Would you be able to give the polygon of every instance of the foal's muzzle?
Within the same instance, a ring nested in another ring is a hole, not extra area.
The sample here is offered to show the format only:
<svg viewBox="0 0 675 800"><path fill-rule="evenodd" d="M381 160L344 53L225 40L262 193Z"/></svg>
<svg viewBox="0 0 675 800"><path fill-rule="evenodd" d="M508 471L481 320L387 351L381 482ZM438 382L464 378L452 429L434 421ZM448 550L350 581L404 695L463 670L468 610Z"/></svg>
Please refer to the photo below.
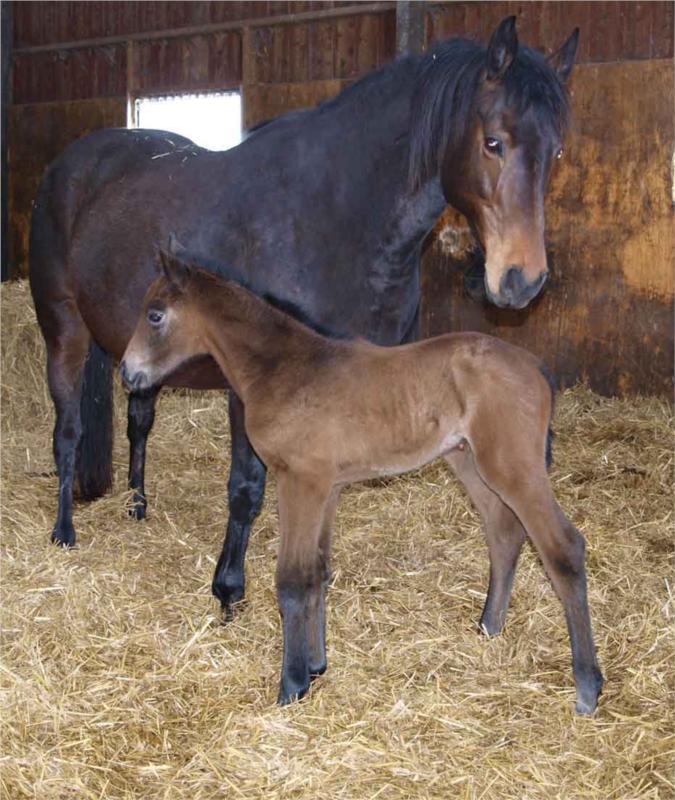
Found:
<svg viewBox="0 0 675 800"><path fill-rule="evenodd" d="M123 360L120 365L119 371L123 382L127 389L131 391L138 391L144 389L149 388L150 382L146 373L142 371L136 371L132 373L129 369L125 361Z"/></svg>
<svg viewBox="0 0 675 800"><path fill-rule="evenodd" d="M499 287L499 294L492 293L488 284L486 275L485 285L487 296L492 303L501 308L521 309L525 307L537 296L548 277L548 271L543 271L532 283L528 283L521 268L516 266L510 266L502 276Z"/></svg>

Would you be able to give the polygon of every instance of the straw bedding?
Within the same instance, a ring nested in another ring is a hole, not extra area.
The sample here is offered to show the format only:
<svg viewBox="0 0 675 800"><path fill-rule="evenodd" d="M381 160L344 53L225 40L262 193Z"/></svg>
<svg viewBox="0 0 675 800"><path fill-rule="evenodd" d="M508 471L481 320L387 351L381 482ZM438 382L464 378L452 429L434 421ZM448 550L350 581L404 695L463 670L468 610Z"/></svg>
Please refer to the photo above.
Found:
<svg viewBox="0 0 675 800"><path fill-rule="evenodd" d="M57 501L51 451L52 408L44 382L44 354L25 283L2 286L2 641L0 786L6 798L304 798L403 798L636 800L675 797L674 756L672 554L672 422L670 405L657 399L606 400L581 387L560 396L555 423L557 434L552 481L561 504L587 537L590 601L599 653L608 684L595 718L576 718L568 639L561 608L532 549L527 547L520 564L510 616L504 634L489 641L476 630L486 586L488 560L477 519L450 473L440 464L379 485L355 485L345 492L337 517L334 584L329 595L329 669L304 702L282 710L275 706L282 640L273 587L277 530L273 484L252 537L247 568L248 602L230 625L223 626L209 587L227 516L228 429L225 398L219 393L167 392L161 399L148 462L149 519L138 524L127 517L125 398L116 388L115 488L112 495L75 510L80 547L68 553L47 545Z"/></svg>

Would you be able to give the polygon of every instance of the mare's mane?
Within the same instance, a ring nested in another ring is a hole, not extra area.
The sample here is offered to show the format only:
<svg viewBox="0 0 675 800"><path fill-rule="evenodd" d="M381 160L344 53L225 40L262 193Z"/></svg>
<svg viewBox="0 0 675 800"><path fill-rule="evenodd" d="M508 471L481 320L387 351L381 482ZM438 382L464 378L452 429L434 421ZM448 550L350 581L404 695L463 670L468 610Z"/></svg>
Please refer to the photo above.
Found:
<svg viewBox="0 0 675 800"><path fill-rule="evenodd" d="M463 38L453 38L437 44L422 56L403 56L362 78L313 109L290 112L278 118L265 121L248 130L248 135L263 134L279 125L306 115L321 114L349 105L355 115L373 113L373 103L389 101L389 93L381 90L388 83L402 91L407 76L414 82L410 113L409 183L413 191L439 173L445 154L458 146L470 128L475 112L475 98L480 87L486 63L487 47ZM569 119L569 104L564 85L543 54L519 43L517 55L504 76L507 106L520 115L530 108L562 138Z"/></svg>

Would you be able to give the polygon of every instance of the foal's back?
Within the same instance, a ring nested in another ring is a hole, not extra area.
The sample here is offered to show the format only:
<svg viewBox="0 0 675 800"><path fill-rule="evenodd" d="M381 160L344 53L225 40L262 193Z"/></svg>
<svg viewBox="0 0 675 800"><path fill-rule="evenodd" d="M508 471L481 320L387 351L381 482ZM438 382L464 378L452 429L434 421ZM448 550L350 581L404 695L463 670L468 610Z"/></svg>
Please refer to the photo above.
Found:
<svg viewBox="0 0 675 800"><path fill-rule="evenodd" d="M478 443L509 434L515 439L522 436L521 429L527 427L528 435L536 441L535 451L544 446L551 408L550 393L539 360L528 352L486 335L474 333L448 334L409 345L386 348L362 340L321 343L322 359L316 359L314 336L307 339L308 369L293 368L296 384L281 408L274 387L268 386L250 410L247 425L251 438L262 456L273 464L282 451L284 464L330 470L343 482L412 470L444 454L465 440ZM275 398L273 410L270 398Z"/></svg>

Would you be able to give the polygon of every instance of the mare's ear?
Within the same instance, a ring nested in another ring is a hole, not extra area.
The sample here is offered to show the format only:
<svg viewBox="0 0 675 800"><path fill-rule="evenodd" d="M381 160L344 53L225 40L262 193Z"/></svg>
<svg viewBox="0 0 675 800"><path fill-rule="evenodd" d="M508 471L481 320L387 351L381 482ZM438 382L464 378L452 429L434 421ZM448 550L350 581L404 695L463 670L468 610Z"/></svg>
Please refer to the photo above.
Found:
<svg viewBox="0 0 675 800"><path fill-rule="evenodd" d="M557 74L561 82L565 83L568 79L574 65L579 42L580 30L577 26L567 41L554 53L547 59L548 63Z"/></svg>
<svg viewBox="0 0 675 800"><path fill-rule="evenodd" d="M516 30L516 16L509 16L501 21L492 35L487 52L487 79L492 80L500 80L506 73L517 55L518 47L518 40Z"/></svg>
<svg viewBox="0 0 675 800"><path fill-rule="evenodd" d="M191 270L190 265L182 260L175 254L161 249L160 254L160 259L162 274L171 286L181 291L183 290L190 276Z"/></svg>

